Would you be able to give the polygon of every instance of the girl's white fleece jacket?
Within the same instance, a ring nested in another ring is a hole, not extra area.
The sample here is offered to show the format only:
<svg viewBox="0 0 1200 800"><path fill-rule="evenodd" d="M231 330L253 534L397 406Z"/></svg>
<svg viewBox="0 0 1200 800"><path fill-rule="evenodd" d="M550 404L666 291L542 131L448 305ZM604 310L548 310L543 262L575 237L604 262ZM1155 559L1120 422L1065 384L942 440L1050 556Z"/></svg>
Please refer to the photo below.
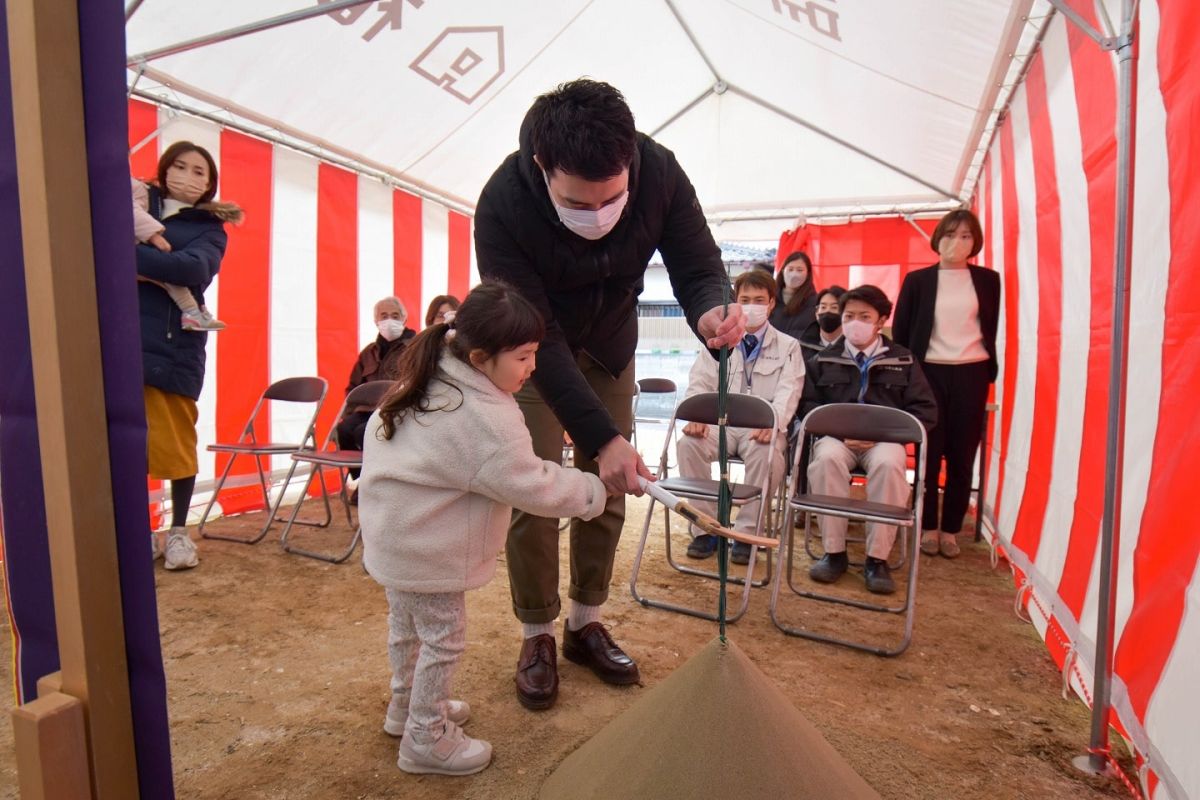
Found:
<svg viewBox="0 0 1200 800"><path fill-rule="evenodd" d="M429 389L430 409L440 409L405 417L390 440L382 440L379 411L370 416L364 439L363 466L359 486L359 511L364 543L364 566L383 586L403 591L432 593L469 590L487 584L496 570L496 558L505 542L513 506L538 516L593 518L603 513L607 500L605 487L597 476L537 458L522 414L513 396L497 388L487 376L445 351Z"/></svg>

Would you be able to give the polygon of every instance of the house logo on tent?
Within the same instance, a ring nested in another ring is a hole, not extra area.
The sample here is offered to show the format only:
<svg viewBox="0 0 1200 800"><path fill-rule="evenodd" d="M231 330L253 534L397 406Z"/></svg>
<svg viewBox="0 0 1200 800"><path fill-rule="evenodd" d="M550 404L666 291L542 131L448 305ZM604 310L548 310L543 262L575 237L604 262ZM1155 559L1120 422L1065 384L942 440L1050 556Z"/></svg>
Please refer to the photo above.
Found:
<svg viewBox="0 0 1200 800"><path fill-rule="evenodd" d="M412 62L410 68L455 97L469 104L479 97L504 71L503 26L480 27L448 27Z"/></svg>

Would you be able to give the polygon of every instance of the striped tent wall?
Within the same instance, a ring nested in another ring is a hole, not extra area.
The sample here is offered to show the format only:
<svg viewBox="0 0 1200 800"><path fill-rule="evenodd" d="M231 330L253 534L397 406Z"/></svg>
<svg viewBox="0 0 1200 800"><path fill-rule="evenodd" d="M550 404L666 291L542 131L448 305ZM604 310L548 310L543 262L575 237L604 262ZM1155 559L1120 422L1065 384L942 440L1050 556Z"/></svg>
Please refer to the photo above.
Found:
<svg viewBox="0 0 1200 800"><path fill-rule="evenodd" d="M1052 20L988 155L976 200L987 238L981 260L1001 271L1004 296L999 347L1000 365L990 437L987 533L1012 563L1022 605L1073 689L1090 705L1095 654L1100 530L1104 490L1115 234L1117 62L1059 15ZM1117 605L1113 722L1137 750L1145 794L1156 799L1200 797L1200 762L1195 755L1200 686L1194 678L1200 658L1200 539L1188 517L1195 490L1187 455L1200 446L1193 410L1200 385L1200 362L1189 345L1200 331L1200 273L1194 225L1200 214L1194 185L1200 173L1192 152L1200 101L1200 74L1186 67L1200 60L1200 7L1188 0L1141 3L1129 360ZM1074 4L1097 28L1101 24L1092 2Z"/></svg>
<svg viewBox="0 0 1200 800"><path fill-rule="evenodd" d="M206 452L207 443L237 440L256 400L269 383L291 376L317 375L329 381L329 391L318 422L318 441L327 433L342 401L349 373L359 350L376 336L372 308L379 299L395 294L407 306L409 327L421 329L429 300L446 292L462 298L479 277L473 255L471 219L446 207L282 146L137 100L129 101L130 149L158 134L131 155L131 172L144 179L154 175L158 154L174 141L189 140L208 149L219 165L219 199L237 202L247 213L244 225L228 226L229 244L220 272L205 296L210 310L228 324L227 330L208 336L206 380L199 404L200 474L193 509L202 508L209 495L206 489L225 466L225 456ZM240 458L218 502L226 514L259 509L263 505L251 460ZM312 409L277 402L255 433L261 440L296 441L301 436ZM277 473L290 465L286 457L274 457L272 467ZM161 497L162 487L151 481L151 498Z"/></svg>

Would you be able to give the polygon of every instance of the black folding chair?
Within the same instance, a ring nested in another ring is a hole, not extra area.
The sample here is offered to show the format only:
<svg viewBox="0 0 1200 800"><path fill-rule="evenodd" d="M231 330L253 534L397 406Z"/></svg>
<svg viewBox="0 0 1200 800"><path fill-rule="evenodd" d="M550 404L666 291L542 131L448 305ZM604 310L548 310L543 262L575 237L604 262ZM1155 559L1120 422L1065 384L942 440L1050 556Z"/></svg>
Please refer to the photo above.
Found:
<svg viewBox="0 0 1200 800"><path fill-rule="evenodd" d="M270 498L271 481L261 465L263 459L271 456L286 455L315 446L315 426L327 389L327 382L321 377L292 377L272 383L262 394L254 407L238 440L232 443L216 443L208 445L207 451L231 454L200 519L199 530L201 537L250 544L254 544L264 539L274 521L284 521L276 515L297 466L296 462L292 462L274 504ZM270 511L262 528L255 536L248 538L205 531L205 524L235 461L240 456L251 456L254 460L265 507ZM268 406L266 402L313 403L313 413L299 442L258 442L254 427L259 413ZM326 519L325 523L306 523L324 527L332 521L332 513L326 493L325 498Z"/></svg>
<svg viewBox="0 0 1200 800"><path fill-rule="evenodd" d="M851 597L818 593L796 585L794 578L795 533L794 518L795 513L835 516L897 526L908 531L897 534L909 537L909 551L915 555L918 547L924 481L923 456L926 443L926 433L923 425L908 412L888 407L851 403L822 405L806 415L801 424L799 441L803 443L827 436L835 438L914 445L916 458L909 505L899 506L837 496L800 493L802 477L806 479L808 454L813 447L797 447L789 488L789 499L784 525L783 552L778 559L778 572L769 607L772 622L786 634L849 647L882 656L893 656L902 653L911 642L914 622L918 564L920 559L914 556L908 559L907 584L902 604L896 605L868 602ZM785 579L793 593L804 598L840 604L868 611L905 615L903 635L898 645L889 647L826 635L782 623L779 616L780 592Z"/></svg>
<svg viewBox="0 0 1200 800"><path fill-rule="evenodd" d="M309 450L295 452L291 456L293 462L311 464L311 469L300 496L294 506L281 536L281 547L287 552L333 563L341 563L351 556L361 538L361 527L354 522L345 482L349 469L362 467L362 451L339 449L336 445L336 429L350 409L366 406L376 408L394 385L394 381L371 381L354 388L346 397L320 449L315 451ZM289 540L292 527L305 500L314 477L320 475L324 487L323 471L330 468L337 469L342 480L338 494L345 510L347 523L355 532L347 548L338 555L325 554L293 546Z"/></svg>
<svg viewBox="0 0 1200 800"><path fill-rule="evenodd" d="M696 422L712 425L718 424L718 393L712 392L694 395L681 402L670 419L657 473L659 486L682 498L717 502L720 483L716 479L668 478L667 456L677 421ZM767 401L752 395L730 393L726 411L728 427L770 429L772 434L768 447L773 451L778 434L773 407ZM645 606L659 608L715 621L717 614L648 598L638 593L637 581L648 538L656 500L651 496L630 579L630 588L633 598ZM762 499L754 534L763 535L770 502L770 470L766 471L762 485L731 483L732 505L738 507L756 499ZM757 583L752 579L758 547L752 544L745 577L727 577L728 582L744 586L739 609L726 620L733 623L742 616L748 607L750 588L765 586L771 573L771 555L769 549L767 559L767 577ZM713 579L719 579L719 573L680 564L673 559L671 545L670 512L664 508L665 552L669 566L682 573Z"/></svg>

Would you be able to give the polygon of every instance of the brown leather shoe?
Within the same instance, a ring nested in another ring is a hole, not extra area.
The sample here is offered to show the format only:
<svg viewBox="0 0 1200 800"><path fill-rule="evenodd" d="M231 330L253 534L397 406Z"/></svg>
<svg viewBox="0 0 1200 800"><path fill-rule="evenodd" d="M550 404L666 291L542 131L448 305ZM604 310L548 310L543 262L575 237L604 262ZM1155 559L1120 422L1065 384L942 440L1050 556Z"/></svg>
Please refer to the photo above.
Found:
<svg viewBox="0 0 1200 800"><path fill-rule="evenodd" d="M639 682L640 676L637 665L614 641L606 628L599 622L590 622L577 631L573 631L564 622L563 649L563 656L572 662L589 667L601 680L614 685L626 685Z"/></svg>
<svg viewBox="0 0 1200 800"><path fill-rule="evenodd" d="M559 682L557 670L556 649L553 637L549 634L541 634L524 640L519 658L515 680L519 701L523 706L532 710L542 710L550 708L556 701Z"/></svg>

